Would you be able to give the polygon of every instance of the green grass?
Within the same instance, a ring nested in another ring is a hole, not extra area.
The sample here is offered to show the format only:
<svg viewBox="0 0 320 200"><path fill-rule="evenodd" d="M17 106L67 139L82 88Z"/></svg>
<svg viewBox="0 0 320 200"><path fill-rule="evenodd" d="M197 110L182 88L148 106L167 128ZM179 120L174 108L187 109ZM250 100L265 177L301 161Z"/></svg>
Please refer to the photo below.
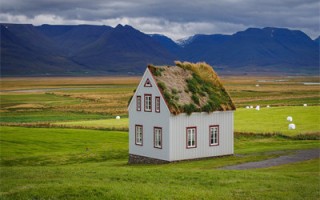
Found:
<svg viewBox="0 0 320 200"><path fill-rule="evenodd" d="M0 170L1 179L0 194L0 199L317 199L319 195L319 159L264 169L238 171L216 169L222 166L239 163L264 159L283 154L290 149L318 148L318 141L309 140L292 140L275 137L235 137L235 153L241 155L194 161L188 161L163 165L127 165L128 151L128 132L103 131L47 128L1 127L0 138L1 165Z"/></svg>
<svg viewBox="0 0 320 200"><path fill-rule="evenodd" d="M95 120L76 121L66 122L61 122L51 123L54 125L62 125L68 127L81 127L101 129L105 129L124 130L128 130L128 127L129 119L127 118L116 119L112 118L114 119Z"/></svg>
<svg viewBox="0 0 320 200"><path fill-rule="evenodd" d="M262 133L280 133L285 134L290 136L299 134L310 133L320 133L320 106L310 106L306 107L300 106L293 106L291 107L280 107L262 108L258 111L254 109L248 109L242 108L238 109L235 113L235 132ZM293 116L293 122L296 126L296 130L288 130L288 124L292 122L287 121L288 116Z"/></svg>
<svg viewBox="0 0 320 200"><path fill-rule="evenodd" d="M319 115L320 111L320 106L310 106L306 107L298 106L286 106L280 107L263 108L259 111L252 109L248 109L240 108L235 111L235 132L254 133L279 133L284 134L290 136L294 136L299 134L316 133L320 133L320 119ZM62 125L67 127L90 128L101 129L124 130L128 129L128 118L122 118L119 120L114 119L92 120L84 120L64 122L56 122L51 124L56 125ZM289 122L286 120L287 116L293 116L293 122L296 126L296 130L288 130L288 126Z"/></svg>
<svg viewBox="0 0 320 200"><path fill-rule="evenodd" d="M64 121L74 120L95 119L107 118L111 116L100 114L76 112L66 112L56 111L46 110L42 110L40 111L33 111L11 112L4 112L0 113L0 122L5 123L19 123L40 122L45 122Z"/></svg>
<svg viewBox="0 0 320 200"><path fill-rule="evenodd" d="M118 158L126 158L128 150L127 143L128 134L124 132L108 131L100 131L69 129L39 128L27 128L5 127L1 127L1 165L6 165L10 166L17 165L39 165L56 164L79 163L92 161L107 160Z"/></svg>
<svg viewBox="0 0 320 200"><path fill-rule="evenodd" d="M1 101L0 106L1 108L19 105L22 104L35 104L44 106L48 107L52 106L65 105L75 104L82 103L80 99L71 98L67 96L59 96L47 93L39 94L32 94L26 93L28 94L23 94L19 93L21 94L9 94L1 95ZM11 108L12 111L15 108Z"/></svg>

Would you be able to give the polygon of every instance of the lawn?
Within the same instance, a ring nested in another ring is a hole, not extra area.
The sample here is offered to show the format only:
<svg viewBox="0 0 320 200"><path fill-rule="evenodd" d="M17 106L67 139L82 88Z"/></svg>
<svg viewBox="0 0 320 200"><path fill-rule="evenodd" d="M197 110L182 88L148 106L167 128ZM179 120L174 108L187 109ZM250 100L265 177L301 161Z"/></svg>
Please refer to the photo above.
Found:
<svg viewBox="0 0 320 200"><path fill-rule="evenodd" d="M1 186L0 199L7 199L213 199L317 199L319 195L319 159L307 161L265 169L239 171L221 170L217 167L252 161L260 160L277 156L296 149L318 148L318 141L310 140L294 140L281 138L276 136L268 137L241 136L235 138L235 150L236 156L232 156L194 161L187 161L163 165L127 165L128 151L128 136L127 132L46 128L1 127L1 169Z"/></svg>
<svg viewBox="0 0 320 200"><path fill-rule="evenodd" d="M258 111L255 109L248 109L242 108L238 109L235 113L235 124L234 124L236 132L259 133L278 133L285 134L291 136L299 134L316 133L320 133L320 119L319 115L320 111L320 106L310 106L306 107L300 106L285 106L283 107L272 107L268 108L264 107ZM288 130L288 124L293 122L296 126L296 130ZM291 116L294 120L291 122L287 121L287 116Z"/></svg>
<svg viewBox="0 0 320 200"><path fill-rule="evenodd" d="M65 122L56 122L51 124L54 125L59 125L63 127L76 127L80 128L97 129L102 129L121 130L128 130L128 126L129 120L128 118L123 118L119 119L111 118L113 119L94 120L75 121Z"/></svg>
<svg viewBox="0 0 320 200"><path fill-rule="evenodd" d="M290 136L294 136L300 134L316 133L320 134L320 119L319 115L320 111L320 106L310 106L306 107L300 106L285 106L281 107L272 107L268 108L264 107L258 111L255 109L250 109L240 108L235 111L234 118L235 124L234 126L235 132L248 133L263 133L261 134L269 133L282 134ZM66 127L88 128L95 129L128 130L128 118L122 118L119 120L114 119L94 120L73 121L67 122L59 122L51 123L54 125L60 125ZM288 130L288 123L293 123L297 126L295 130ZM293 122L289 122L287 120L288 115L293 117Z"/></svg>
<svg viewBox="0 0 320 200"><path fill-rule="evenodd" d="M0 108L0 199L291 199L320 199L319 159L262 169L238 171L234 170L221 170L220 167L253 161L257 161L292 153L294 150L319 148L319 140L287 138L279 134L273 135L268 134L262 135L256 133L279 133L291 136L310 133L319 134L320 85L304 85L303 82L319 82L318 77L261 77L238 76L234 77L221 77L224 84L238 108L235 114L235 131L249 134L235 134L235 155L226 157L193 161L186 161L162 165L128 165L128 132L115 130L127 130L128 125L127 110L128 101L139 81L140 77L87 77L1 78ZM288 130L289 122L285 120L289 115L293 117L293 121L296 125L296 130ZM254 109L243 109L247 105L261 105L262 109L258 112ZM122 116L119 121L114 118L118 115ZM302 107L303 103L308 103L309 107ZM264 107L271 104L269 109Z"/></svg>

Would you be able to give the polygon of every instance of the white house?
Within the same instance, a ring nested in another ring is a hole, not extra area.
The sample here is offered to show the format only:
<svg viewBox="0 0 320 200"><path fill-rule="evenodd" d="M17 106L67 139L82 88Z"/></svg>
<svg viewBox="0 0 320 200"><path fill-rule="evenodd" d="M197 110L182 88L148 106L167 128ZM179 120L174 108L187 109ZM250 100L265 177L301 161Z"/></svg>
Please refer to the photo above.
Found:
<svg viewBox="0 0 320 200"><path fill-rule="evenodd" d="M217 75L211 67L205 63L198 63L194 64L186 62L176 62L176 66L169 67L169 66L160 67L148 66L128 106L129 116L129 163L163 163L175 161L219 156L228 155L232 155L234 151L233 124L233 114L235 107L230 97L222 85Z"/></svg>

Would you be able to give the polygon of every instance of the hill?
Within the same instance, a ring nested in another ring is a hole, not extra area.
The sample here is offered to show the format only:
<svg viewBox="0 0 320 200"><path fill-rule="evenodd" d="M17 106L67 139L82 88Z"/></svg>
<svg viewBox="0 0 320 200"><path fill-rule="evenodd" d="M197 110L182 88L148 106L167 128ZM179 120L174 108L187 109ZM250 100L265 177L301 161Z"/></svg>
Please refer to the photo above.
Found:
<svg viewBox="0 0 320 200"><path fill-rule="evenodd" d="M295 31L279 28L265 28L261 29L255 28L250 28L244 31L238 32L232 35L197 35L188 43L184 47L180 55L181 59L188 59L194 62L205 60L207 62L211 64L228 70L261 71L309 72L316 71L319 65L319 47L317 43L310 39L307 35L300 31Z"/></svg>
<svg viewBox="0 0 320 200"><path fill-rule="evenodd" d="M219 73L230 72L235 74L244 72L297 73L319 73L319 39L313 40L300 31L278 28L252 28L229 35L214 34L210 35L198 34L177 43L165 36L157 34L147 35L127 25L119 25L114 28L107 26L83 25L46 25L36 26L25 24L1 24L1 76L30 75L63 75L132 74L141 74L148 64L161 65L172 65L174 60L185 60L195 62L204 61L215 67Z"/></svg>

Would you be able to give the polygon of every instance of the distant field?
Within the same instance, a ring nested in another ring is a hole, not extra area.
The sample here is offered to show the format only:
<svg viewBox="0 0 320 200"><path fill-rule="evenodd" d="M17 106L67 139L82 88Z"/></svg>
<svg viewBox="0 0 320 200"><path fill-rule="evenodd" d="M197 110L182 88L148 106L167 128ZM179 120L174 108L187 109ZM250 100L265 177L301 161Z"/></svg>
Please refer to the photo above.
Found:
<svg viewBox="0 0 320 200"><path fill-rule="evenodd" d="M2 78L0 96L0 199L148 199L289 199L319 199L319 159L310 160L276 167L255 170L235 171L218 169L219 167L253 161L257 161L292 153L294 150L319 148L319 140L313 140L309 137L294 139L278 135L256 135L260 133L280 133L291 136L302 133L305 137L308 133L319 134L320 85L305 85L304 82L319 82L318 77L271 77L230 76L221 78L238 108L235 114L235 131L254 134L235 134L235 156L231 156L205 160L180 162L164 165L128 165L128 132L115 130L127 130L128 122L127 103L139 81L140 77L88 77ZM292 116L297 129L289 132L286 118ZM263 106L260 111L243 109L246 105ZM122 116L119 121L114 118L118 115ZM309 107L301 107L306 102ZM271 105L269 109L263 107Z"/></svg>
<svg viewBox="0 0 320 200"><path fill-rule="evenodd" d="M258 112L256 109L248 109L242 108L238 109L235 113L235 124L234 124L236 132L259 133L280 133L291 136L297 134L316 133L320 134L320 106L311 106L307 107L299 106L286 106L282 107L261 108ZM293 123L297 126L295 130L289 130L288 127L289 123ZM294 117L292 122L287 121L288 116Z"/></svg>
<svg viewBox="0 0 320 200"><path fill-rule="evenodd" d="M36 126L40 123L43 127L43 123L69 127L84 128L101 128L115 130L127 130L127 107L128 101L139 81L139 77L71 77L50 77L48 78L5 78L1 79L0 123L8 125L14 123L20 125ZM320 133L318 113L320 104L320 85L315 84L307 85L303 83L318 83L318 77L274 77L228 76L221 78L225 86L231 95L238 109L235 113L235 132L266 133L281 133L289 135L295 135L301 133ZM288 115L293 116L297 129L288 131L287 127L288 123L285 120ZM248 105L264 107L270 105L270 110L263 109L259 111L242 109ZM113 120L116 115L123 116L120 121ZM307 108L301 107L305 102L309 105Z"/></svg>
<svg viewBox="0 0 320 200"><path fill-rule="evenodd" d="M320 119L319 115L320 111L320 106L311 106L307 107L299 106L283 106L285 107L280 107L262 108L258 111L254 109L246 109L242 108L238 109L235 113L235 132L248 133L279 133L284 134L289 136L293 136L299 134L317 133L320 134ZM128 118L123 118L119 120L114 119L96 120L73 121L69 122L61 122L51 123L54 125L62 125L66 127L91 128L99 129L126 130L128 129ZM288 130L288 123L293 123L297 126L295 130ZM293 117L293 122L289 122L285 119L289 116Z"/></svg>
<svg viewBox="0 0 320 200"><path fill-rule="evenodd" d="M93 129L102 129L121 130L128 130L128 125L129 121L128 118L115 119L113 118L114 119L95 120L76 121L64 122L60 122L52 123L52 125L59 125L67 127L73 127Z"/></svg>
<svg viewBox="0 0 320 200"><path fill-rule="evenodd" d="M43 128L1 127L0 134L1 138L0 145L0 172L1 180L0 199L213 199L258 199L317 199L319 194L319 159L310 160L271 168L239 171L235 170L221 170L216 168L224 166L276 157L280 155L291 153L292 150L318 148L319 144L317 140L293 140L276 137L247 137L241 136L235 138L235 150L236 156L222 157L220 158L181 162L164 165L128 165L128 132L69 129Z"/></svg>

